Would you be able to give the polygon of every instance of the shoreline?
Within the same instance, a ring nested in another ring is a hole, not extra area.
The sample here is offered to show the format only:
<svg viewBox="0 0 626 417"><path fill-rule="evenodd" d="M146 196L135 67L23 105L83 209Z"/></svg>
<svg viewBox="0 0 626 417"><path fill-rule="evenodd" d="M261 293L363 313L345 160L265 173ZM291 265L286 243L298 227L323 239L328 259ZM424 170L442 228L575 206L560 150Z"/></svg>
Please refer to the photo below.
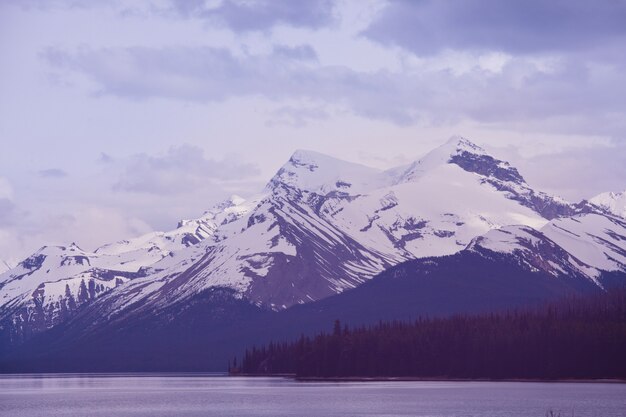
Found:
<svg viewBox="0 0 626 417"><path fill-rule="evenodd" d="M0 378L7 377L38 377L42 378L55 377L82 377L86 376L97 377L152 377L156 376L175 377L230 377L235 378L239 377L252 378L278 378L289 379L300 382L347 382L465 382L519 382L542 383L595 383L626 384L626 378L587 378L573 379L507 378L500 379L492 378L459 378L437 377L342 377L299 377L295 374L288 373L270 374L257 374L237 373L231 374L224 372L188 371L184 372L168 371L145 371L143 372L46 372L0 373Z"/></svg>
<svg viewBox="0 0 626 417"><path fill-rule="evenodd" d="M564 383L605 383L626 384L626 378L622 379L618 378L602 378L594 379L590 378L572 379L551 379L529 378L506 378L502 379L486 378L457 378L435 377L299 377L294 374L232 374L227 377L258 377L287 378L302 382L525 382Z"/></svg>

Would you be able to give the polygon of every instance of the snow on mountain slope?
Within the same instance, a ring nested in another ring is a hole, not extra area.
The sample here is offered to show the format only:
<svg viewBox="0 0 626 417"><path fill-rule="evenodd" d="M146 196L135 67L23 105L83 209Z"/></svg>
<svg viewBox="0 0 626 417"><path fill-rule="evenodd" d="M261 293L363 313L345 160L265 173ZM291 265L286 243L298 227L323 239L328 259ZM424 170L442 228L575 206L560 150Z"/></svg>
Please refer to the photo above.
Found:
<svg viewBox="0 0 626 417"><path fill-rule="evenodd" d="M515 255L531 269L544 271L556 276L584 276L601 285L597 280L603 271L613 271L626 272L626 221L597 214L585 214L568 218L554 219L539 230L524 226L508 226L490 231L484 235L476 238L468 246L469 250L477 251L486 250L499 253Z"/></svg>
<svg viewBox="0 0 626 417"><path fill-rule="evenodd" d="M495 253L512 256L518 261L520 265L531 271L542 271L557 277L563 276L570 277L584 277L598 283L595 279L599 274L599 270L585 263L572 255L556 243L537 230L526 226L507 226L500 229L494 229L474 239L468 246L468 250L479 253L490 259L490 253Z"/></svg>
<svg viewBox="0 0 626 417"><path fill-rule="evenodd" d="M319 210L321 216L345 231L354 239L385 254L393 260L450 254L463 249L474 237L494 228L510 224L522 224L538 228L549 222L544 211L530 201L541 202L542 207L557 205L565 211L574 211L575 207L563 201L532 190L517 171L507 163L491 157L486 151L462 137L453 137L443 145L412 164L384 172L379 183L387 183L391 185L371 190L368 194L347 198L343 196L325 196Z"/></svg>
<svg viewBox="0 0 626 417"><path fill-rule="evenodd" d="M109 310L114 312L133 304L163 308L172 302L177 302L210 287L229 287L258 304L279 310L294 304L307 302L354 287L390 264L383 255L367 249L340 230L317 216L312 206L293 201L293 197L282 194L292 192L281 188L270 195L261 198L252 211L239 221L224 226L220 231L226 238L216 243L206 241L186 251L196 250L196 262L188 262L185 256L180 256L180 262L149 277L136 280L108 299L112 304ZM153 268L159 268L162 263L157 263Z"/></svg>
<svg viewBox="0 0 626 417"><path fill-rule="evenodd" d="M617 193L611 192L602 193L590 199L589 202L619 217L626 218L626 191Z"/></svg>
<svg viewBox="0 0 626 417"><path fill-rule="evenodd" d="M344 203L335 214L328 212L328 216L340 223L359 241L365 241L385 252L396 252L405 259L450 254L463 249L473 237L494 228L513 223L520 223L539 228L547 222L541 215L511 199L505 194L484 183L482 176L468 173L454 164L444 163L430 168L416 180L400 183L384 190L377 190L353 203Z"/></svg>
<svg viewBox="0 0 626 417"><path fill-rule="evenodd" d="M567 218L555 219L541 229L542 233L565 249L569 253L589 265L599 270L612 271L626 271L626 220L616 217L605 216L597 214L588 214Z"/></svg>
<svg viewBox="0 0 626 417"><path fill-rule="evenodd" d="M0 275L0 322L7 320L12 324L12 339L19 340L34 332L46 329L66 319L72 311L84 303L136 276L141 272L116 271L102 268L106 263L104 259L84 251L74 244L68 247L58 246L43 247L16 267Z"/></svg>
<svg viewBox="0 0 626 417"><path fill-rule="evenodd" d="M152 232L136 238L105 245L95 250L93 255L107 259L107 264L113 268L131 271L135 271L154 264L171 256L176 252L184 248L196 245L206 239L213 241L220 238L216 231L220 225L236 220L249 209L244 199L236 195L227 200L218 204L203 214L200 218L180 221L177 228L168 232Z"/></svg>
<svg viewBox="0 0 626 417"><path fill-rule="evenodd" d="M28 292L33 291L48 283L63 280L92 268L97 268L92 255L84 251L74 244L68 247L58 246L43 247L21 263L7 274L3 274L0 284L2 289L0 301L4 306L14 300L19 296L29 296ZM61 295L65 293L63 288Z"/></svg>

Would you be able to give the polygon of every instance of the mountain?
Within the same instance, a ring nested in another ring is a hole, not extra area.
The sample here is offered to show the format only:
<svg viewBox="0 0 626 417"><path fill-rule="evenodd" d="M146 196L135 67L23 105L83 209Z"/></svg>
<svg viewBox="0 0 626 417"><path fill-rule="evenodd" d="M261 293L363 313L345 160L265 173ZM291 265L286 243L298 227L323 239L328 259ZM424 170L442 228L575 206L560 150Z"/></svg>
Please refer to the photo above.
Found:
<svg viewBox="0 0 626 417"><path fill-rule="evenodd" d="M626 191L617 193L611 192L602 193L590 199L589 202L594 205L601 208L606 211L622 218L626 218Z"/></svg>
<svg viewBox="0 0 626 417"><path fill-rule="evenodd" d="M51 327L65 320L82 305L132 279L149 275L153 272L149 267L183 249L195 245L206 238L213 238L218 224L227 222L238 217L237 205L243 201L240 197L234 197L210 209L199 219L180 221L176 230L168 232L155 232L136 238L105 245L92 252L84 251L74 243L68 246L45 246L13 268L0 275L0 320L3 329L10 328L10 339L17 342L29 337L33 334Z"/></svg>
<svg viewBox="0 0 626 417"><path fill-rule="evenodd" d="M502 162L486 155L482 149L461 138L455 138L410 166L382 172L312 152L297 151L269 182L263 193L251 199L250 210L240 220L218 228L219 242L206 241L198 245L205 251L195 264L168 264L161 273L129 284L116 298L125 298L124 292L132 294L133 303L142 298L150 299L142 308L157 307L189 297L206 288L221 286L232 288L255 303L277 310L323 298L357 286L388 267L408 259L454 253L464 248L474 237L491 229L515 222L541 228L548 220L531 203L541 198L542 207L554 205L575 210L566 204L531 190L515 170ZM496 168L480 168L480 159Z"/></svg>
<svg viewBox="0 0 626 417"><path fill-rule="evenodd" d="M312 152L297 151L269 182L262 193L249 200L245 214L238 220L220 225L214 232L215 239L205 240L195 247L152 265L155 273L134 280L101 302L110 302L109 312L161 309L213 287L228 287L258 305L277 310L323 298L357 286L390 266L409 259L455 253L465 247L474 237L491 229L513 223L521 223L541 228L548 221L522 197L534 194L545 200L544 206L559 204L564 207L570 206L531 190L512 167L487 155L485 151L463 138L455 138L413 164L387 171L379 171Z"/></svg>
<svg viewBox="0 0 626 417"><path fill-rule="evenodd" d="M237 197L215 207L196 220L184 221L173 232L152 234L106 246L88 254L75 245L42 249L13 269L0 275L0 331L10 347L42 331L67 322L75 336L140 326L146 323L185 320L192 304L208 299L229 305L248 306L258 313L287 311L302 304L322 302L329 297L360 288L375 276L405 262L423 258L422 268L463 251L456 271L463 271L463 259L505 260L528 272L586 283L580 288L602 289L604 277L619 277L625 271L624 220L589 202L570 203L532 188L516 169L465 138L455 137L411 164L382 171L309 151L296 151L257 195L245 200ZM562 293L570 287L564 285L553 293ZM539 286L538 294L553 294ZM498 266L494 269L506 274L506 268ZM213 315L223 307L210 307ZM381 305L375 311L392 307ZM456 285L451 276L448 285Z"/></svg>
<svg viewBox="0 0 626 417"><path fill-rule="evenodd" d="M589 276L581 261L566 254L565 250L539 231L523 226L509 226L475 238L466 249L451 255L410 260L389 268L356 288L321 300L278 311L263 309L238 296L232 289L210 288L187 299L184 308L170 306L154 312L144 312L122 320L114 319L84 332L101 312L92 306L67 322L31 340L0 362L0 369L13 372L34 371L96 372L102 371L223 371L229 359L253 345L294 339L302 334L311 334L330 329L335 320L352 325L369 325L384 320L411 320L421 316L439 317L462 313L484 313L533 306L568 295L598 293L614 285L624 285L625 273L601 271L598 275Z"/></svg>

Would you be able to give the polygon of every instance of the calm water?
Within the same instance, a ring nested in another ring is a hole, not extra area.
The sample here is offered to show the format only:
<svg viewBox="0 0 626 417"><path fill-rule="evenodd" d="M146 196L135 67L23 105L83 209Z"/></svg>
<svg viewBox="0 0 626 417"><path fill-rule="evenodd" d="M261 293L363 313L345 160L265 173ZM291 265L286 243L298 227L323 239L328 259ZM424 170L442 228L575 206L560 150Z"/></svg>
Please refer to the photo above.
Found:
<svg viewBox="0 0 626 417"><path fill-rule="evenodd" d="M17 417L32 416L220 416L479 416L507 417L520 416L545 416L547 410L559 411L563 417L576 416L626 417L626 384L576 383L458 382L379 382L357 383L307 383L275 378L233 378L211 375L154 375L56 375L34 376L0 376L0 415Z"/></svg>

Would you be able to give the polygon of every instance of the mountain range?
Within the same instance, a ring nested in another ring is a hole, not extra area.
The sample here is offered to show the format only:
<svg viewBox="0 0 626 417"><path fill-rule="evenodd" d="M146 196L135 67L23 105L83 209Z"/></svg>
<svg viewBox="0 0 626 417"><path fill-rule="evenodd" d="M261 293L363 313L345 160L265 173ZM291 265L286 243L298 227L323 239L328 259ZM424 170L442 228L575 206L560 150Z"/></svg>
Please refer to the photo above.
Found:
<svg viewBox="0 0 626 417"><path fill-rule="evenodd" d="M89 253L76 244L44 247L0 276L0 369L15 370L144 370L219 370L228 355L248 343L316 330L338 317L355 324L384 319L404 319L423 314L443 314L524 306L573 293L601 291L626 284L626 193L605 193L581 202L569 202L530 187L516 168L492 155L466 138L454 137L415 162L387 170L379 170L310 151L296 151L258 194L246 199L235 196L209 209L198 219L180 221L176 229L105 245ZM202 362L196 351L211 352L212 360Z"/></svg>

